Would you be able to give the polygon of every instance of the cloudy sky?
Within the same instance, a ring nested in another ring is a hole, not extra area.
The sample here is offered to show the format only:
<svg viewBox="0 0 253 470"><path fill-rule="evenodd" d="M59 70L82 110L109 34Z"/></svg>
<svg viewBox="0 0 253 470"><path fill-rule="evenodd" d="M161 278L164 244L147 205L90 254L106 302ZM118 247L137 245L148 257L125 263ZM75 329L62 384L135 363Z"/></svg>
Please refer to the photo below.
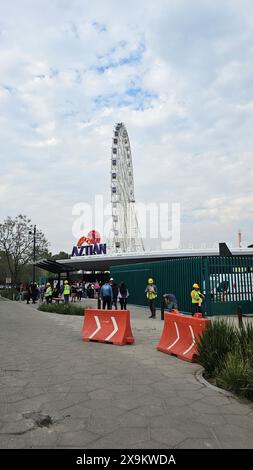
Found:
<svg viewBox="0 0 253 470"><path fill-rule="evenodd" d="M96 194L102 194L106 202L110 201L110 166L112 133L116 122L125 122L132 147L136 201L144 203L179 203L181 207L181 247L212 246L221 240L237 244L237 232L240 227L244 243L253 243L252 218L253 206L252 183L253 111L253 2L249 0L129 0L125 2L117 0L0 0L0 151L1 169L0 192L0 222L8 215L26 214L45 233L51 244L51 251L70 250L75 241L71 230L76 217L72 212L76 203L93 203Z"/></svg>

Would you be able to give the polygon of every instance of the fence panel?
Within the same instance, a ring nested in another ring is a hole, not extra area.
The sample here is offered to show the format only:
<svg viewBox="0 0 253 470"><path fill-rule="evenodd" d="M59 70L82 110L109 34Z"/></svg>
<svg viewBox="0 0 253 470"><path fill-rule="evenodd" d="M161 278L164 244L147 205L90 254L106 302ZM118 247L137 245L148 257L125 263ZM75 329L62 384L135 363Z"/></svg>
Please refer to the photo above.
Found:
<svg viewBox="0 0 253 470"><path fill-rule="evenodd" d="M243 313L253 314L253 257L236 256L230 257L216 257L208 257L206 260L206 273L205 277L209 284L209 286L206 292L208 307L208 314L213 315L226 315L235 314L239 305L242 306Z"/></svg>
<svg viewBox="0 0 253 470"><path fill-rule="evenodd" d="M197 282L203 291L205 284L203 264L203 258L199 257L192 258L186 258L172 259L163 261L142 263L131 265L124 265L111 267L111 275L118 284L123 280L126 284L130 293L129 302L138 305L147 305L145 290L148 278L152 277L157 287L158 291L157 305L161 306L162 295L165 293L173 293L177 297L180 311L191 312L191 292L193 283Z"/></svg>

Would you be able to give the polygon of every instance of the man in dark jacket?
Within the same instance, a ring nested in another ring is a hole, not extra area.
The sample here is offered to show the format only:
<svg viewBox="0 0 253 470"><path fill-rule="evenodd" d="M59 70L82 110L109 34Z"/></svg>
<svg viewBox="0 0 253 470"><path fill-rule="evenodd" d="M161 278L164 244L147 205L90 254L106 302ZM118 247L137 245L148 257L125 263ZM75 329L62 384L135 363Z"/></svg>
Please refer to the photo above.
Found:
<svg viewBox="0 0 253 470"><path fill-rule="evenodd" d="M30 289L31 291L32 303L35 304L38 296L38 291L37 284L35 283L31 283Z"/></svg>
<svg viewBox="0 0 253 470"><path fill-rule="evenodd" d="M112 288L113 296L112 305L115 305L115 309L117 310L117 306L118 292L118 287L116 283L115 283L113 278L110 279L110 284Z"/></svg>

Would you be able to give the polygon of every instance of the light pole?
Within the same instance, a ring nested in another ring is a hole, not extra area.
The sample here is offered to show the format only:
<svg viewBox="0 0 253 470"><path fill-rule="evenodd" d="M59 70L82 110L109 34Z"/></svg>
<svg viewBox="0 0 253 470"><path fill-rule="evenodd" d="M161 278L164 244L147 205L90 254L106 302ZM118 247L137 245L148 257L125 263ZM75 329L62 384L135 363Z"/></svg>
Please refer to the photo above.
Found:
<svg viewBox="0 0 253 470"><path fill-rule="evenodd" d="M35 281L35 269L36 253L36 225L34 225L33 231L34 232L30 231L29 232L29 233L31 236L33 232L33 283L34 285Z"/></svg>

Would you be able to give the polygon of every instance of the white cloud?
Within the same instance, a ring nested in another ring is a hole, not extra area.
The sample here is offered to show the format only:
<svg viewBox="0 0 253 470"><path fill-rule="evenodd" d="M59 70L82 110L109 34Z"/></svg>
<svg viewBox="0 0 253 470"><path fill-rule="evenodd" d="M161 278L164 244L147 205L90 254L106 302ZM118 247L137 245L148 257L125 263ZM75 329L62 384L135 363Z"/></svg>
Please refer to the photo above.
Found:
<svg viewBox="0 0 253 470"><path fill-rule="evenodd" d="M70 2L45 0L4 2L0 0L2 15L0 30L0 118L1 200L0 219L22 212L27 214L46 231L54 250L69 249L72 243L72 206L78 202L91 202L96 193L102 193L109 201L111 140L114 123L123 121L128 129L133 155L136 199L140 202L173 201L181 203L183 217L182 226L182 240L184 244L206 242L210 244L230 237L240 226L246 238L252 235L252 200L250 194L252 183L252 102L252 74L253 4L248 1L179 0L148 2L143 0L124 3L113 0L107 2L74 0Z"/></svg>

